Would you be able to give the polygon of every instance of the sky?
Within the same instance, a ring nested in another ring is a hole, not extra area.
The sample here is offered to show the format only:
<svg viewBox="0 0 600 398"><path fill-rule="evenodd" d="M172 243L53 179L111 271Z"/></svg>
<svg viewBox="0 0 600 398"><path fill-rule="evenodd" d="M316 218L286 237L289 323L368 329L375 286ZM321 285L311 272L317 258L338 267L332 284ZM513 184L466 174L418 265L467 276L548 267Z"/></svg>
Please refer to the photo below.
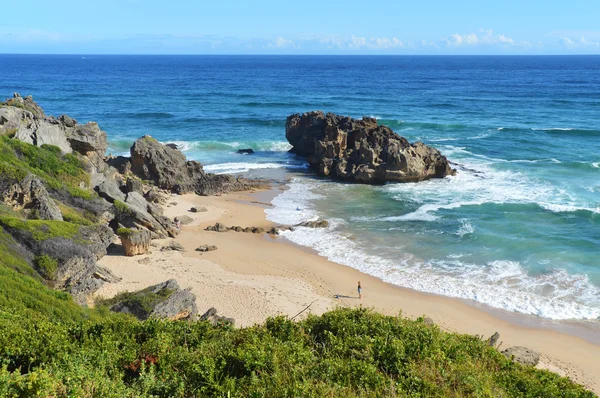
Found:
<svg viewBox="0 0 600 398"><path fill-rule="evenodd" d="M409 1L315 0L288 1L284 0L169 0L0 0L0 53L69 54L476 54L600 54L600 0L494 0L413 0Z"/></svg>

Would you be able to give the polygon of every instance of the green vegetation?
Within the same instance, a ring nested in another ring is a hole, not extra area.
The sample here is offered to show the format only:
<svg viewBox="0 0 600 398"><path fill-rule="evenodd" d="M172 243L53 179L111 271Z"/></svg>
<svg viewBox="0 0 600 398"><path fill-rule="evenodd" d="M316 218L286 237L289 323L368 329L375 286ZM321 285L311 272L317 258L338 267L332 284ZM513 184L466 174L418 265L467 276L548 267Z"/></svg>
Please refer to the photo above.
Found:
<svg viewBox="0 0 600 398"><path fill-rule="evenodd" d="M0 395L7 397L42 396L113 397L276 397L292 396L315 397L382 397L386 396L449 397L595 397L593 393L555 374L515 364L474 336L450 334L418 321L380 315L363 309L340 309L296 323L282 317L269 319L264 325L243 329L211 326L208 322L174 322L153 319L141 322L121 317L73 324L62 323L0 311Z"/></svg>
<svg viewBox="0 0 600 398"><path fill-rule="evenodd" d="M51 280L55 278L57 269L58 268L58 264L57 260L49 256L44 254L45 255L36 256L34 260L36 266L41 274L45 279L49 279Z"/></svg>
<svg viewBox="0 0 600 398"><path fill-rule="evenodd" d="M9 216L0 216L0 226L2 226L6 229L17 230L29 232L34 240L40 241L56 237L75 238L79 231L80 226L66 221L42 220L23 220L17 217Z"/></svg>
<svg viewBox="0 0 600 398"><path fill-rule="evenodd" d="M74 302L68 293L56 291L44 285L40 276L28 262L25 255L18 250L18 246L11 236L0 227L0 310L7 311L27 317L38 317L42 316L56 321L67 322L80 322L91 317L99 318L99 314L81 307ZM0 355L0 362L5 358ZM0 396L4 396L1 392Z"/></svg>
<svg viewBox="0 0 600 398"><path fill-rule="evenodd" d="M168 299L174 292L174 290L168 289L164 289L160 290L156 293L152 292L150 288L147 288L137 292L123 292L109 299L98 299L95 303L96 307L104 307L109 308L118 303L124 303L129 308L135 309L145 316L148 316L156 305Z"/></svg>
<svg viewBox="0 0 600 398"><path fill-rule="evenodd" d="M117 211L121 214L131 214L132 210L130 209L128 205L121 201L117 200L115 200L114 203L113 203Z"/></svg>
<svg viewBox="0 0 600 398"><path fill-rule="evenodd" d="M10 138L14 137L17 134L15 133L19 130L17 128L13 128L11 129L6 129L5 131L1 132L0 132L1 134L6 136Z"/></svg>
<svg viewBox="0 0 600 398"><path fill-rule="evenodd" d="M94 224L94 217L92 214L86 213L82 215L75 209L62 203L56 201L59 208L62 214L64 221L75 224L87 226Z"/></svg>
<svg viewBox="0 0 600 398"><path fill-rule="evenodd" d="M85 199L91 199L95 193L78 187L81 182L89 186L90 176L85 171L82 163L76 155L70 154L62 155L59 148L51 145L45 145L38 147L4 136L0 136L0 173L16 181L20 181L29 173L36 175L50 187L57 190L67 190L73 196L81 197Z"/></svg>

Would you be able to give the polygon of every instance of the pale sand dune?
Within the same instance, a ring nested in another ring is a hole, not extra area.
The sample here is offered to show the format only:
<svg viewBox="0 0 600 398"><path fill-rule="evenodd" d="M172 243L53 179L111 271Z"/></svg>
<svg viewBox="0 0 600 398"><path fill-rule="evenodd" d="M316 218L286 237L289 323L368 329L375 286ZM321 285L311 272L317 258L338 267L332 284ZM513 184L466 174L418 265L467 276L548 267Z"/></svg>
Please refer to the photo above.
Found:
<svg viewBox="0 0 600 398"><path fill-rule="evenodd" d="M201 197L194 195L173 196L170 201L178 204L165 207L165 215L172 217L186 215L194 218L194 222L182 228L182 233L175 239L187 250L183 253L175 252L161 252L157 246L150 255L129 258L122 256L106 256L100 262L124 279L118 284L106 284L97 294L108 298L121 291L137 289L172 278L176 278L182 287L190 287L196 295L200 312L215 306L221 315L235 318L237 325L245 326L264 321L266 317L281 314L293 316L312 303L309 311L318 314L338 306L361 306L371 307L385 314L402 314L411 318L428 315L443 329L488 337L495 332L500 332L503 349L517 345L525 346L543 354L540 366L570 377L600 393L600 346L574 336L516 321L514 316L499 316L487 310L480 309L463 301L396 287L347 267L332 263L310 251L287 242L284 238L233 232L220 233L203 231L205 227L218 221L228 226L271 226L264 214L266 194L262 193L259 197L246 194L231 194L218 197ZM193 250L203 244L216 245L218 250L202 254ZM357 299L356 284L359 279L363 287L363 300ZM189 213L190 206L205 206L208 212ZM150 257L150 264L139 264L138 260ZM166 241L155 241L159 245L167 245Z"/></svg>

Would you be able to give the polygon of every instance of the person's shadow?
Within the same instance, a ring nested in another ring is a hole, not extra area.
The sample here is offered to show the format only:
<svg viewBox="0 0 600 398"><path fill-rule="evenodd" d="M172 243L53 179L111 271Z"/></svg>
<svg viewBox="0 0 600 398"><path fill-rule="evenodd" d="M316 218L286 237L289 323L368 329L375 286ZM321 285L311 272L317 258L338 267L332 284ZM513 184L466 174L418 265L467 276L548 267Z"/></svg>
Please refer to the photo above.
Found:
<svg viewBox="0 0 600 398"><path fill-rule="evenodd" d="M335 299L344 298L359 299L359 297L350 296L336 294L333 296Z"/></svg>

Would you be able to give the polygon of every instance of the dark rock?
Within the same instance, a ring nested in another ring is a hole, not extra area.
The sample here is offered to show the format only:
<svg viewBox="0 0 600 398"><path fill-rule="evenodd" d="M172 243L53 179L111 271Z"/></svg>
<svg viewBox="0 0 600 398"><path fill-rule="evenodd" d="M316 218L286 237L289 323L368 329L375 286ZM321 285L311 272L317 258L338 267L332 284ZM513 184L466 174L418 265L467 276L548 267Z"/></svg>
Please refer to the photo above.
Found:
<svg viewBox="0 0 600 398"><path fill-rule="evenodd" d="M144 136L136 141L131 148L132 171L142 179L154 181L158 187L180 194L194 192L200 195L218 195L226 192L246 190L259 187L265 184L243 178L226 175L214 175L205 173L201 164L194 161L187 161L185 156L179 150L166 146L149 136Z"/></svg>
<svg viewBox="0 0 600 398"><path fill-rule="evenodd" d="M169 147L169 148L177 150L178 149L178 145L174 143L168 143L164 145L168 147Z"/></svg>
<svg viewBox="0 0 600 398"><path fill-rule="evenodd" d="M117 231L121 241L122 245L126 256L133 256L138 255L145 254L149 251L150 245L151 235L150 231L143 229L135 230L137 229L120 229Z"/></svg>
<svg viewBox="0 0 600 398"><path fill-rule="evenodd" d="M247 149L239 149L237 152L237 154L254 154L254 153L253 149L249 148Z"/></svg>
<svg viewBox="0 0 600 398"><path fill-rule="evenodd" d="M253 227L252 229L252 233L257 234L262 234L266 232L264 228L262 227Z"/></svg>
<svg viewBox="0 0 600 398"><path fill-rule="evenodd" d="M105 160L108 165L115 168L118 172L124 175L130 172L131 168L131 162L130 158L122 156L112 156L105 159Z"/></svg>
<svg viewBox="0 0 600 398"><path fill-rule="evenodd" d="M289 116L286 123L286 137L293 147L290 152L306 157L310 165L321 175L359 183L380 184L387 182L414 182L432 178L441 178L456 173L451 168L446 158L436 149L427 146L420 142L410 144L405 138L401 137L385 126L378 126L376 119L364 117L360 120L328 113L317 111Z"/></svg>
<svg viewBox="0 0 600 398"><path fill-rule="evenodd" d="M141 194L143 194L142 184L140 180L138 179L129 177L126 181L125 188L125 193L135 192Z"/></svg>
<svg viewBox="0 0 600 398"><path fill-rule="evenodd" d="M204 229L207 231L222 232L227 232L228 230L228 228L224 225L220 223L216 223L214 226L210 226Z"/></svg>
<svg viewBox="0 0 600 398"><path fill-rule="evenodd" d="M251 227L248 227L244 228L243 232L246 233L251 233L253 232L253 228Z"/></svg>
<svg viewBox="0 0 600 398"><path fill-rule="evenodd" d="M535 366L539 363L540 355L536 352L529 349L525 347L520 346L516 346L507 349L502 352L506 357L514 361L524 365Z"/></svg>
<svg viewBox="0 0 600 398"><path fill-rule="evenodd" d="M171 280L155 285L149 287L139 291L118 296L113 300L118 300L111 308L112 311L130 314L141 320L147 319L151 317L173 320L195 320L197 317L197 307L195 301L197 297L187 289L183 291L176 281L172 279Z"/></svg>
<svg viewBox="0 0 600 398"><path fill-rule="evenodd" d="M167 201L167 196L160 192L159 190L155 189L150 189L144 196L148 202L153 203L165 205Z"/></svg>
<svg viewBox="0 0 600 398"><path fill-rule="evenodd" d="M190 212L196 213L199 212L207 212L208 210L204 207L195 207L197 206L190 208Z"/></svg>
<svg viewBox="0 0 600 398"><path fill-rule="evenodd" d="M206 252L213 251L217 250L217 246L213 245L202 245L195 250L201 252Z"/></svg>
<svg viewBox="0 0 600 398"><path fill-rule="evenodd" d="M492 347L495 347L500 337L499 333L497 332L495 332L487 341L488 345Z"/></svg>
<svg viewBox="0 0 600 398"><path fill-rule="evenodd" d="M161 248L161 251L181 251L181 252L185 251L185 250L182 245L177 242L173 241L168 245Z"/></svg>
<svg viewBox="0 0 600 398"><path fill-rule="evenodd" d="M236 232L244 232L244 229L242 227L238 226L233 226L235 227L230 228Z"/></svg>
<svg viewBox="0 0 600 398"><path fill-rule="evenodd" d="M303 227L314 228L325 228L329 227L329 222L326 220L318 220L314 221L306 221L295 226Z"/></svg>
<svg viewBox="0 0 600 398"><path fill-rule="evenodd" d="M273 235L279 235L280 233L280 229L276 227L271 227L267 232L268 234Z"/></svg>
<svg viewBox="0 0 600 398"><path fill-rule="evenodd" d="M204 313L200 318L201 321L208 321L212 324L216 326L217 325L224 325L235 326L235 319L217 315L217 310L213 307L212 307Z"/></svg>

